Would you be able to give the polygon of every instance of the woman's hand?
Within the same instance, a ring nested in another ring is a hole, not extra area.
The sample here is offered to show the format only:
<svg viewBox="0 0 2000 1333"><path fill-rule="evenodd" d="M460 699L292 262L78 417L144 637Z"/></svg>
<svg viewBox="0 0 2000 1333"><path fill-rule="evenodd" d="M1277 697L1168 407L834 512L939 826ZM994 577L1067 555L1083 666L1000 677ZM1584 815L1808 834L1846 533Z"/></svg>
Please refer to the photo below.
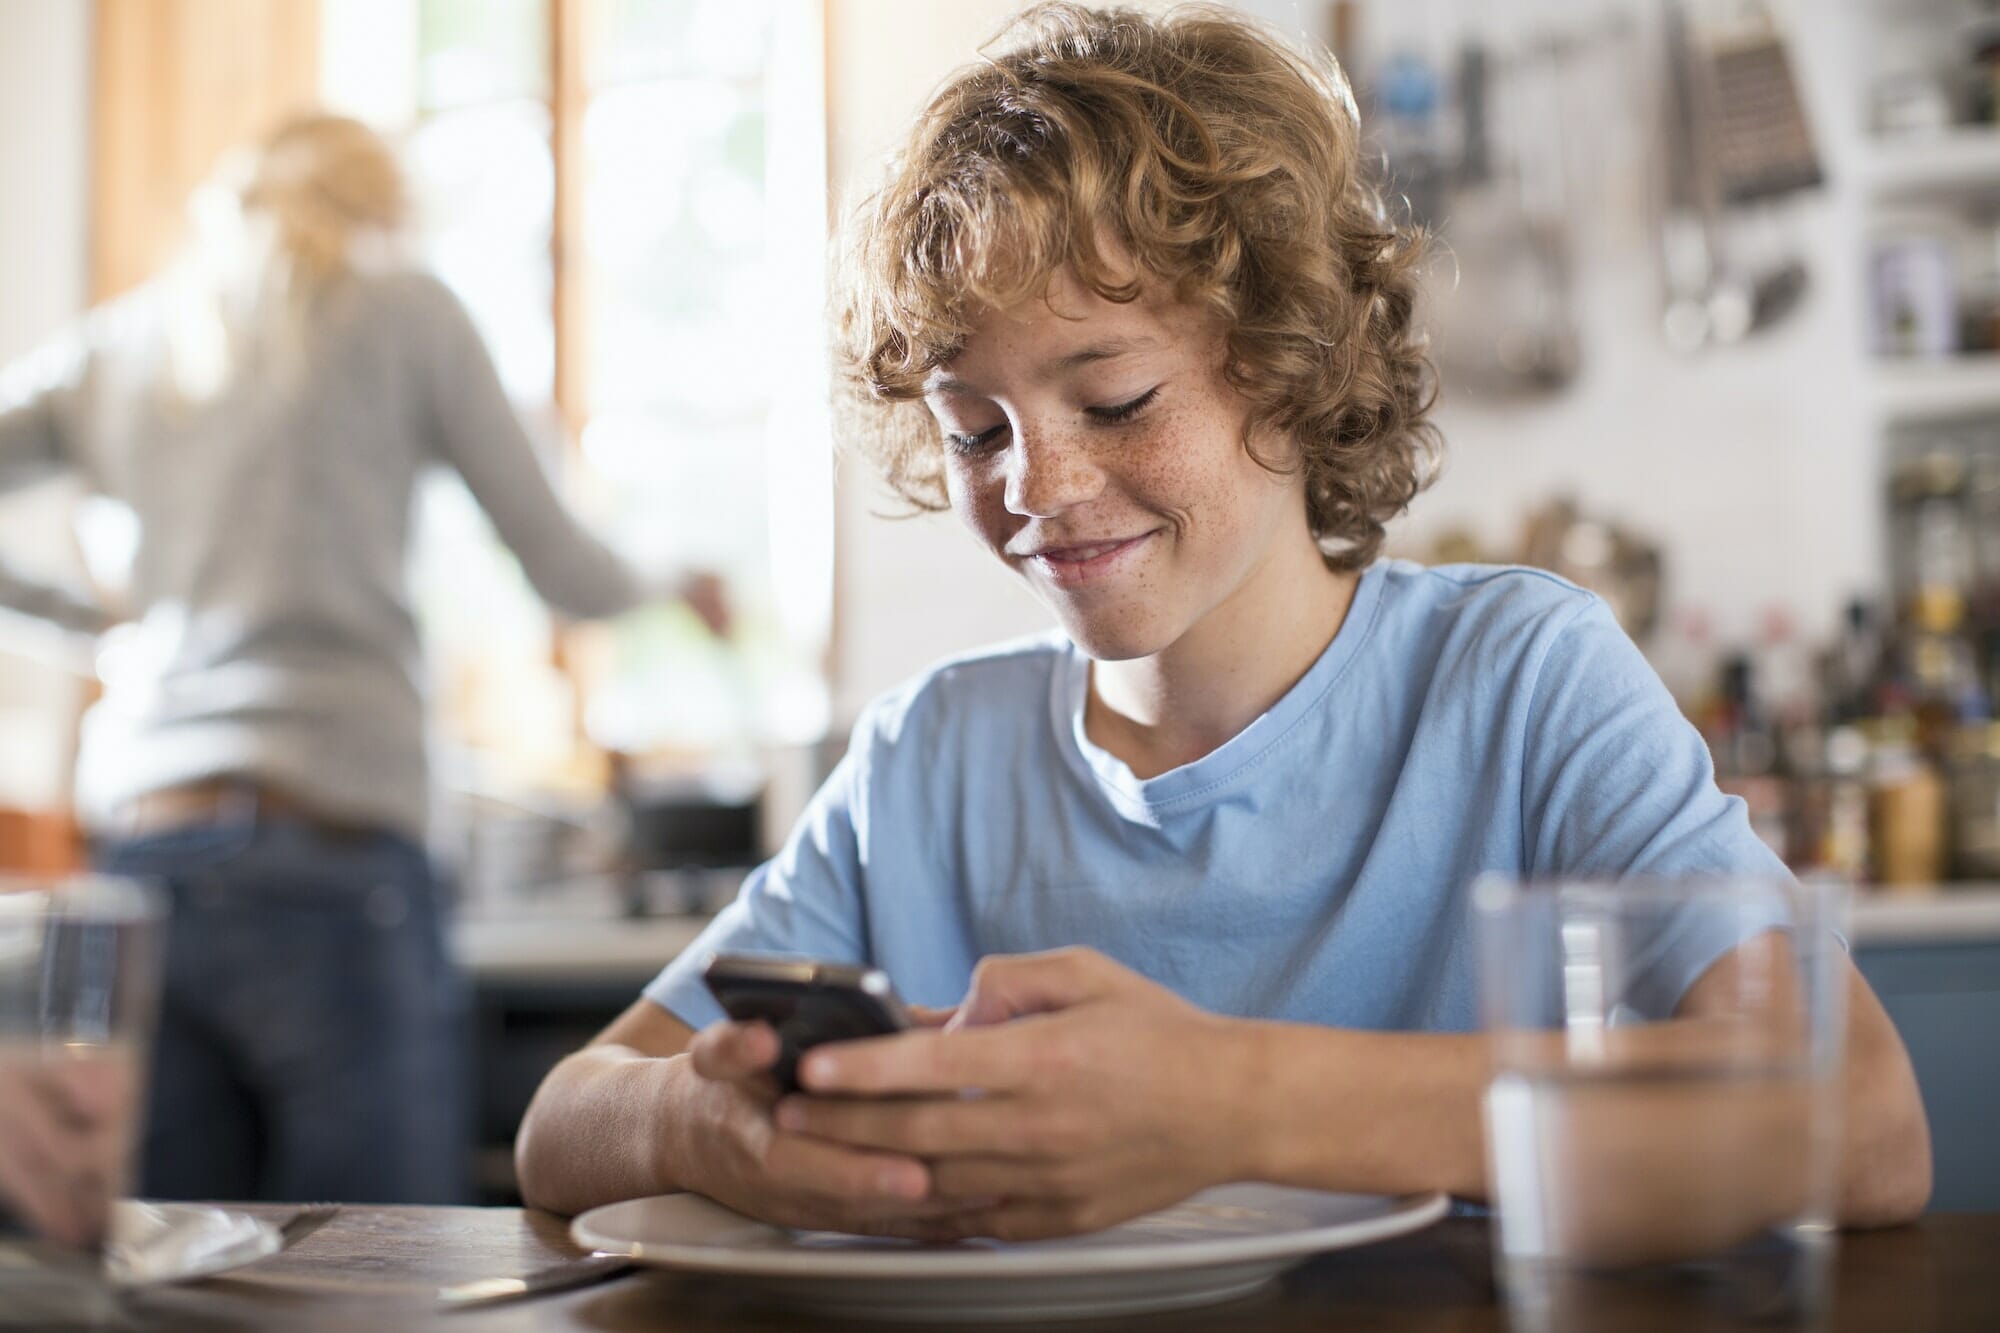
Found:
<svg viewBox="0 0 2000 1333"><path fill-rule="evenodd" d="M124 1184L134 1114L132 1077L125 1063L114 1059L94 1060L57 1058L0 1060L0 1212L10 1211L36 1232L67 1246L84 1247L100 1243L108 1226L110 1204Z"/></svg>
<svg viewBox="0 0 2000 1333"><path fill-rule="evenodd" d="M1256 1106L1257 1090L1246 1082L1250 1061L1234 1024L1206 1013L1092 950L1068 950L982 961L964 1000L942 1029L821 1047L804 1058L800 1074L811 1095L784 1098L775 1111L778 1127L831 1150L912 1154L927 1162L932 1198L992 1202L883 1230L932 1240L975 1235L1025 1239L1093 1231L1182 1200L1202 1188L1249 1175L1247 1109Z"/></svg>
<svg viewBox="0 0 2000 1333"><path fill-rule="evenodd" d="M770 1073L781 1049L776 1034L768 1024L724 1022L696 1035L687 1054L697 1080L689 1090L693 1115L689 1122L702 1136L694 1150L675 1154L685 1165L684 1184L740 1212L783 1226L871 1234L906 1234L912 1226L964 1212L965 1204L939 1194L923 1162L903 1152L842 1144L787 1131L773 1123L771 1112L779 1094Z"/></svg>
<svg viewBox="0 0 2000 1333"><path fill-rule="evenodd" d="M730 634L734 619L727 583L717 574L706 569L689 573L680 579L675 588L675 595L691 609L712 635L722 639Z"/></svg>

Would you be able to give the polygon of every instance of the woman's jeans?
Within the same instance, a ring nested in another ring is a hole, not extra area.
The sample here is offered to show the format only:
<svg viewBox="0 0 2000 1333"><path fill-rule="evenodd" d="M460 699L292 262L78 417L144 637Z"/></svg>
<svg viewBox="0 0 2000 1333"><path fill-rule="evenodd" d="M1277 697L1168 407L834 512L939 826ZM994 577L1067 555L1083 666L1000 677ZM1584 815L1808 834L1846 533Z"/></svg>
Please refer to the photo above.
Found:
<svg viewBox="0 0 2000 1333"><path fill-rule="evenodd" d="M390 833L331 833L294 819L261 815L100 844L97 861L105 872L151 878L167 886L173 902L162 1007L141 1173L141 1194L156 1199L458 1203L468 1194L469 1134L463 990L445 955L438 884L422 847Z"/></svg>

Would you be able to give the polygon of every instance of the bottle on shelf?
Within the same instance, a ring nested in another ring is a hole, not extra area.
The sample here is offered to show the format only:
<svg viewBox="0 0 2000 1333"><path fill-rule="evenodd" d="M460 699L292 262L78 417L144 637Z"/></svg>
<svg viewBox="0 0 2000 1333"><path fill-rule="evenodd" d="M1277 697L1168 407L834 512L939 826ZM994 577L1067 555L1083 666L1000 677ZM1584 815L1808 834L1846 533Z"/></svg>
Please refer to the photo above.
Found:
<svg viewBox="0 0 2000 1333"><path fill-rule="evenodd" d="M1757 675L1765 708L1780 728L1788 728L1801 718L1812 714L1816 700L1810 659L1798 635L1794 617L1788 608L1775 604L1766 608L1762 616L1757 654Z"/></svg>
<svg viewBox="0 0 2000 1333"><path fill-rule="evenodd" d="M1888 891L1921 891L1940 883L1946 871L1946 788L1935 764L1920 746L1914 716L1878 718L1871 723L1870 824L1873 881Z"/></svg>
<svg viewBox="0 0 2000 1333"><path fill-rule="evenodd" d="M1820 696L1824 716L1829 726L1850 723L1869 716L1876 710L1876 697L1885 667L1881 628L1869 602L1855 597L1847 603L1836 638L1820 659Z"/></svg>
<svg viewBox="0 0 2000 1333"><path fill-rule="evenodd" d="M1814 856L1817 867L1855 883L1866 879L1870 871L1872 845L1867 767L1870 754L1866 737L1854 726L1837 726L1828 733L1824 748L1825 811Z"/></svg>
<svg viewBox="0 0 2000 1333"><path fill-rule="evenodd" d="M1749 653L1735 652L1722 660L1717 702L1709 736L1719 789L1744 801L1752 830L1782 858L1789 850L1790 792L1777 730L1757 690L1756 665Z"/></svg>
<svg viewBox="0 0 2000 1333"><path fill-rule="evenodd" d="M2000 724L1985 722L1963 726L1955 737L1950 769L1950 852L1952 877L1957 880L2000 881Z"/></svg>
<svg viewBox="0 0 2000 1333"><path fill-rule="evenodd" d="M1668 616L1651 647L1650 660L1684 715L1704 730L1715 701L1715 654L1710 615L1701 607L1680 607Z"/></svg>

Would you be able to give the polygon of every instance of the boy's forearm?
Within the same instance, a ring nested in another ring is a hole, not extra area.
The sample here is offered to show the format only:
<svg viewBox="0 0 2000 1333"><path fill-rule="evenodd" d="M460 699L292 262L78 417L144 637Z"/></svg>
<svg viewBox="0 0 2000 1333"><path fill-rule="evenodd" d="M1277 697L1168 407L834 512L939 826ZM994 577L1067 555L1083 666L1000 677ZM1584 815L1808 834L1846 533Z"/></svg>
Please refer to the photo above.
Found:
<svg viewBox="0 0 2000 1333"><path fill-rule="evenodd" d="M676 1142L682 1137L684 1090L676 1075L688 1057L649 1058L620 1045L591 1046L565 1059L545 1080L527 1111L515 1143L515 1161L523 1197L529 1206L570 1215L604 1203L681 1189L676 1177Z"/></svg>
<svg viewBox="0 0 2000 1333"><path fill-rule="evenodd" d="M1482 1105L1491 1067L1483 1035L1372 1032L1267 1022L1244 1022L1241 1070L1246 1095L1236 1100L1242 1120L1226 1130L1238 1143L1251 1145L1251 1170L1259 1179L1311 1188L1385 1194L1435 1190L1482 1202L1489 1197ZM1848 1226L1906 1221L1921 1211L1930 1189L1929 1147L1922 1109L1900 1045L1884 1022L1863 1027L1888 1034L1850 1045L1842 1111L1839 1221ZM1728 1168L1715 1154L1741 1154L1745 1141L1756 1141L1755 1121L1745 1113L1737 1133L1695 1144L1676 1141L1671 1114L1660 1125L1628 1127L1655 1136L1659 1165L1694 1175ZM1633 1036L1677 1046L1705 1040L1695 1022L1664 1025ZM1797 1106L1769 1108L1787 1126L1797 1123ZM1797 1130L1772 1130L1773 1138L1797 1138Z"/></svg>
<svg viewBox="0 0 2000 1333"><path fill-rule="evenodd" d="M1257 1176L1275 1183L1349 1192L1389 1194L1442 1190L1461 1198L1484 1199L1486 1186L1480 1103L1488 1077L1486 1046L1481 1035L1374 1032L1275 1022L1245 1022L1246 1094L1236 1104L1257 1123L1236 1127L1244 1141L1256 1144Z"/></svg>
<svg viewBox="0 0 2000 1333"><path fill-rule="evenodd" d="M1840 1220L1848 1226L1880 1226L1910 1221L1923 1212L1931 1194L1933 1165L1928 1122L1910 1059L1897 1032L1866 982L1853 971L1849 991L1849 1026L1842 1125Z"/></svg>
<svg viewBox="0 0 2000 1333"><path fill-rule="evenodd" d="M1744 1238L1799 1207L1807 1152L1797 1128L1802 1107L1796 1087L1757 1097L1728 1087L1696 1107L1674 1090L1639 1092L1637 1101L1578 1107L1564 1137L1545 1148L1537 1169L1576 1184L1623 1172L1635 1173L1619 1191L1578 1188L1550 1218L1572 1256L1611 1264L1701 1255ZM1479 1202L1489 1198L1482 1107L1491 1068L1485 1038L1476 1034L1412 1034L1330 1030L1259 1023L1256 1043L1269 1083L1251 1103L1270 1106L1258 1140L1276 1151L1262 1177L1280 1183L1332 1190L1391 1195L1437 1190ZM1654 1035L1682 1045L1687 1034L1664 1027ZM1714 1134L1718 1114L1728 1127Z"/></svg>

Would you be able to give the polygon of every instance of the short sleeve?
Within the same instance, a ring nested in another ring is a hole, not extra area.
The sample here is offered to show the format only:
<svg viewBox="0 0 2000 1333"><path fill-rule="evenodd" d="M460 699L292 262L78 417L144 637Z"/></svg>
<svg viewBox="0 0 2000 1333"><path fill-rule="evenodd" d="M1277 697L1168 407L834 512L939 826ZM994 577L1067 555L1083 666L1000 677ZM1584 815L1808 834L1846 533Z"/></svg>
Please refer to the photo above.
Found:
<svg viewBox="0 0 2000 1333"><path fill-rule="evenodd" d="M1676 914L1644 951L1647 965L1630 977L1631 1007L1641 1016L1664 1017L1709 966L1752 935L1782 926L1781 895L1757 894L1747 886L1789 879L1789 871L1751 829L1743 802L1718 790L1706 744L1601 599L1590 597L1548 639L1526 712L1522 803L1527 872L1535 879L1666 880L1696 877L1740 879L1747 885L1741 911Z"/></svg>
<svg viewBox="0 0 2000 1333"><path fill-rule="evenodd" d="M871 712L857 724L846 755L809 804L778 855L749 875L738 895L679 957L675 959L644 989L644 996L697 1030L725 1017L702 982L702 972L710 956L720 952L774 953L845 963L867 962L864 893L867 788L875 731Z"/></svg>

